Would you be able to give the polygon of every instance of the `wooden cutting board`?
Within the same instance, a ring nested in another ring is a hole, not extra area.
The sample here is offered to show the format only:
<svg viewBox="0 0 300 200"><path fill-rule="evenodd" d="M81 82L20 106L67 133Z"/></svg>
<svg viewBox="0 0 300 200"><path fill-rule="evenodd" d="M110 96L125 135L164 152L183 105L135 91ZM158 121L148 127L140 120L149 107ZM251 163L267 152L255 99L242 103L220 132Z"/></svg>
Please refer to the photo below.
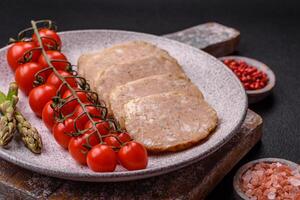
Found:
<svg viewBox="0 0 300 200"><path fill-rule="evenodd" d="M117 183L89 183L73 181L69 181L45 176L26 170L0 159L0 199L123 199L203 199L222 179L247 152L261 139L262 133L262 118L249 109L246 118L242 126L236 135L220 149L208 157L192 165L168 174L143 180ZM231 53L235 50L239 40L239 32L231 28L215 23L208 23L175 33L166 35L166 37L181 41L202 49L216 56L222 56Z"/></svg>

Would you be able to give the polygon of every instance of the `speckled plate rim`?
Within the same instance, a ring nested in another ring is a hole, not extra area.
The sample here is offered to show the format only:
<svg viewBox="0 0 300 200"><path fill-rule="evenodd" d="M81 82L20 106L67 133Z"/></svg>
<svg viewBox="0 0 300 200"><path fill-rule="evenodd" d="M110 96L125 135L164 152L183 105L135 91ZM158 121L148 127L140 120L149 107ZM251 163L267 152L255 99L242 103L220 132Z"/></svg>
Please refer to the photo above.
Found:
<svg viewBox="0 0 300 200"><path fill-rule="evenodd" d="M195 53L204 55L210 58L214 63L221 64L234 81L238 84L240 88L243 93L243 99L241 99L241 102L243 109L238 117L239 121L232 128L227 136L223 138L211 148L204 151L200 154L191 158L179 161L178 163L166 166L153 168L147 168L142 170L132 171L121 171L104 173L82 174L75 173L71 172L59 171L50 169L46 169L37 165L32 166L32 163L20 160L0 150L0 157L19 166L23 167L29 170L33 171L50 176L60 178L74 180L83 181L110 182L116 182L123 181L136 180L155 176L167 173L184 167L194 163L208 156L224 145L233 135L237 132L245 118L248 104L247 97L242 85L236 76L220 61L216 58L198 49L183 43L172 40L162 37L149 34L136 32L119 30L93 29L87 30L79 30L59 32L60 35L65 35L70 33L95 32L110 32L115 33L117 32L127 34L135 34L144 35L145 37L162 40L169 43L173 43L175 45L183 46L184 48L188 48ZM0 51L5 51L10 46L7 46L0 49Z"/></svg>

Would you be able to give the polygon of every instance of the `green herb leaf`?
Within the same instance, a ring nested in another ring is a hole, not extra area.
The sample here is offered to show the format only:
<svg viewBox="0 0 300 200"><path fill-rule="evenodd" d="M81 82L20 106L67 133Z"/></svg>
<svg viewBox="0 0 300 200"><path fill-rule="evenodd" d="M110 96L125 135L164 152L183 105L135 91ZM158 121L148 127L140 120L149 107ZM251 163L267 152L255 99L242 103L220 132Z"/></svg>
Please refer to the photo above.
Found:
<svg viewBox="0 0 300 200"><path fill-rule="evenodd" d="M2 104L6 99L6 95L2 92L0 90L0 104Z"/></svg>
<svg viewBox="0 0 300 200"><path fill-rule="evenodd" d="M6 100L12 101L13 100L13 96L18 96L18 87L16 83L15 82L11 82L9 85L9 89L6 97Z"/></svg>

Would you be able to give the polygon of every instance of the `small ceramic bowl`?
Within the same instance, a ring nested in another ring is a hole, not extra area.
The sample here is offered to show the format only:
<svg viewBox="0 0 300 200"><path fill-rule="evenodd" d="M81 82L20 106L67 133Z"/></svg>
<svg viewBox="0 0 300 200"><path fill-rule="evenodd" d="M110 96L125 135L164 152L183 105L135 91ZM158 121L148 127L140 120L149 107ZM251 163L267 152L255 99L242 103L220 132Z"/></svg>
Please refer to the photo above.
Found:
<svg viewBox="0 0 300 200"><path fill-rule="evenodd" d="M274 158L262 158L264 159L260 159L252 161L247 163L241 167L239 169L236 173L233 180L233 184L235 196L235 199L240 200L250 200L245 194L240 187L240 181L243 174L250 168L255 165L255 164L264 162L269 163L274 163L278 162L284 164L288 166L292 169L294 170L298 169L298 167L299 165L291 161L285 160L286 159Z"/></svg>
<svg viewBox="0 0 300 200"><path fill-rule="evenodd" d="M268 75L269 81L267 85L264 88L256 90L246 90L246 91L248 98L248 102L250 103L254 103L258 102L262 100L270 94L275 85L276 80L275 76L273 72L268 66L261 62L254 59L240 56L228 56L219 58L221 61L228 59L233 59L239 61L243 61L252 66L256 67L257 69L262 71Z"/></svg>

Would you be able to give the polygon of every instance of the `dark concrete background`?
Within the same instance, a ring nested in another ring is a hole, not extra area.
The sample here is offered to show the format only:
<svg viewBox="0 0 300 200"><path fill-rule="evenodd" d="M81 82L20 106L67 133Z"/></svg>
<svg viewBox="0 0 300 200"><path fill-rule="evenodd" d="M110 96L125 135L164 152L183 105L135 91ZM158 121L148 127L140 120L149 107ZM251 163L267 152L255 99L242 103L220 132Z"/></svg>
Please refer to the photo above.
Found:
<svg viewBox="0 0 300 200"><path fill-rule="evenodd" d="M151 33L160 35L176 31L195 25L211 21L215 21L235 28L241 31L241 43L236 54L252 57L264 62L274 70L277 78L277 84L273 95L262 102L249 107L264 117L264 134L261 144L257 145L219 185L207 199L232 199L232 177L238 166L247 161L263 157L278 157L288 159L300 163L300 106L300 10L300 4L296 1L268 1L254 0L250 1L230 0L223 1L211 0L204 1L198 0L189 1L185 0L180 1L174 0L167 1L159 0L145 1L139 0L131 1L103 0L77 0L44 1L16 0L0 0L0 45L4 46L10 36L14 36L21 29L29 25L31 19L39 19L50 18L57 22L60 30L91 29L120 29Z"/></svg>

